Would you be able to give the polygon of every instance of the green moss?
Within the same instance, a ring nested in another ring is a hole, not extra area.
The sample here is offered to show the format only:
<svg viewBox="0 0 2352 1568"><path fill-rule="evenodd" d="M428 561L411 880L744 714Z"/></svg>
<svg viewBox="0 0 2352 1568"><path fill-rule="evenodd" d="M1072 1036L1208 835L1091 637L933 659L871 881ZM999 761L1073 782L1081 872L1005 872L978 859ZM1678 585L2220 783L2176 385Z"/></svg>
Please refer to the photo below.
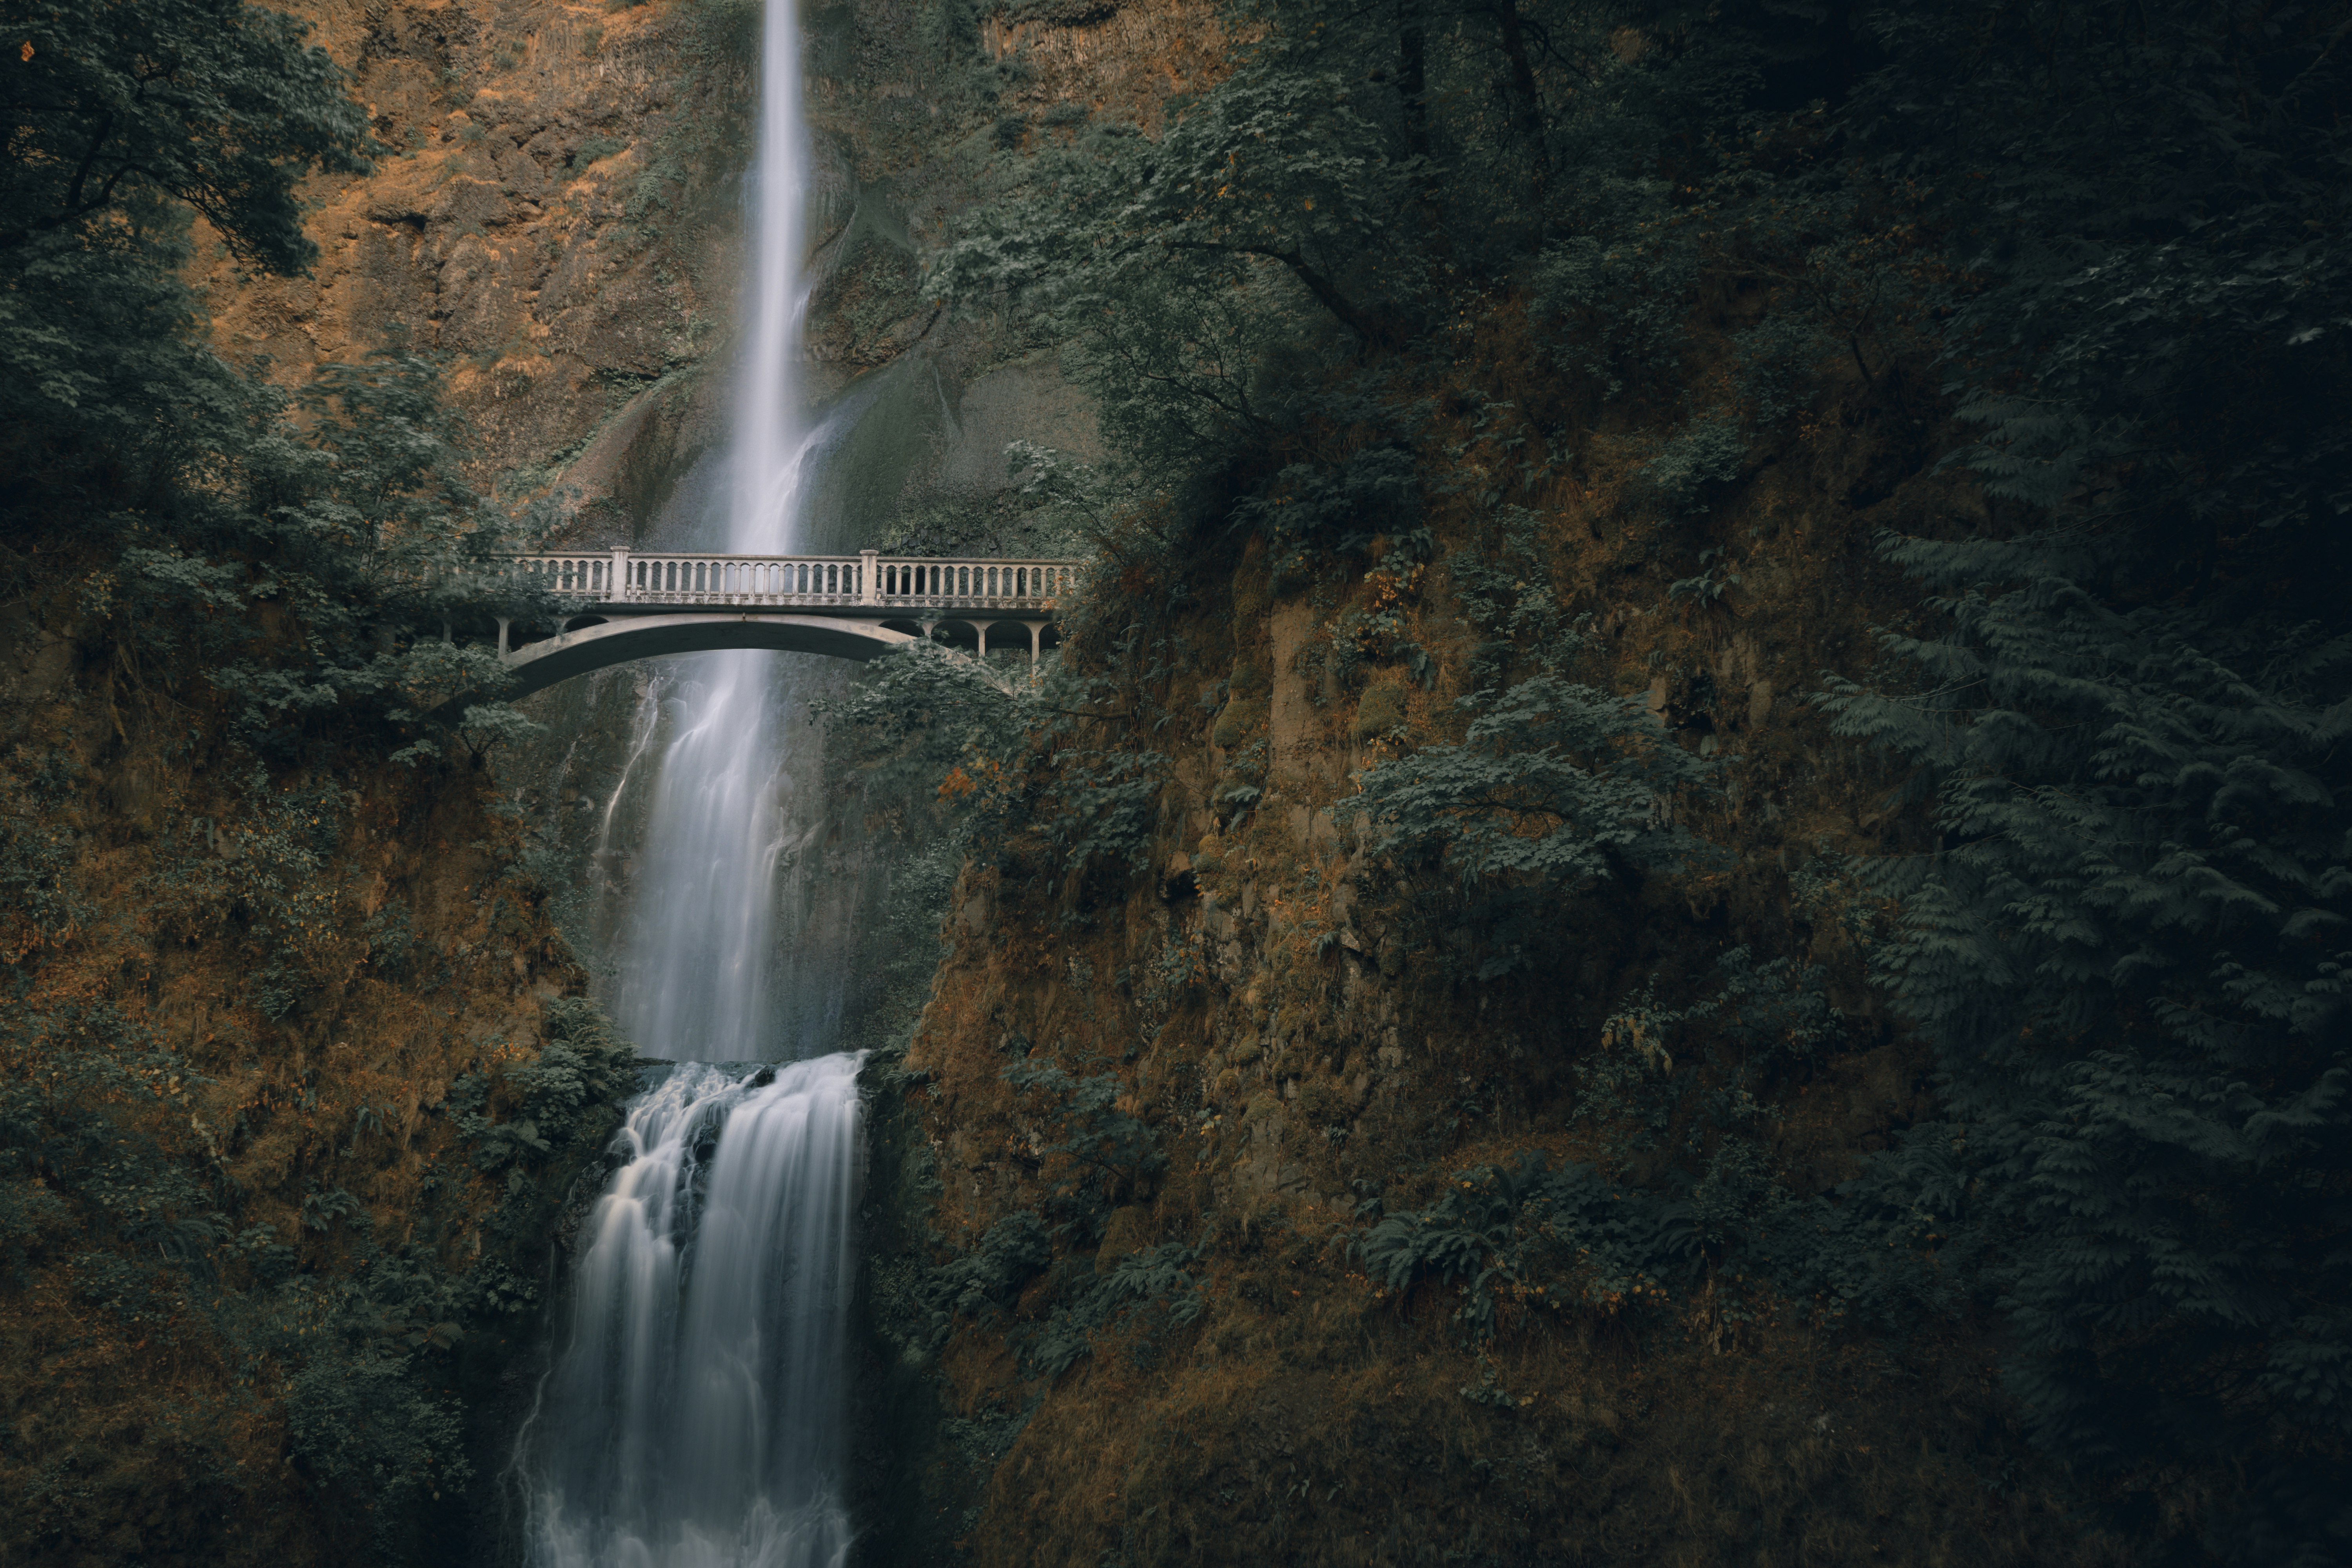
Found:
<svg viewBox="0 0 2352 1568"><path fill-rule="evenodd" d="M1268 705L1262 700L1238 698L1229 703L1218 718L1212 733L1212 742L1222 749L1230 751L1239 747L1265 721Z"/></svg>
<svg viewBox="0 0 2352 1568"><path fill-rule="evenodd" d="M1397 685L1384 684L1370 688L1361 697L1350 727L1350 737L1359 742L1384 737L1405 726L1409 719L1404 690Z"/></svg>

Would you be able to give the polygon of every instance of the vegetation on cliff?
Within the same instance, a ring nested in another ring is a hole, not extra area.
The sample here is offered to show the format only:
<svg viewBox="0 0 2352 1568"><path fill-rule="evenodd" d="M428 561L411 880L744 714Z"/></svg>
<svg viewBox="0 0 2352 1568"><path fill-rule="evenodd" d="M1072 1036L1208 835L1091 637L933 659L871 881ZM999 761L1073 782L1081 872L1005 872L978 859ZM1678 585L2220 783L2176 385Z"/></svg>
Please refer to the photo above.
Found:
<svg viewBox="0 0 2352 1568"><path fill-rule="evenodd" d="M574 990L579 970L550 922L530 844L488 788L478 755L520 722L494 702L495 671L443 638L469 562L506 527L461 482L432 366L400 353L328 370L290 395L215 352L184 279L193 211L248 266L294 274L313 258L298 188L312 172L360 173L372 140L339 69L282 14L230 1L18 7L8 41L0 240L0 616L10 664L0 711L0 1555L58 1563L450 1559L476 1527L467 1505L508 1368L533 1322L549 1228L635 1078L629 1051ZM458 700L457 739L425 715Z"/></svg>
<svg viewBox="0 0 2352 1568"><path fill-rule="evenodd" d="M2345 733L2352 680L2343 604L2347 299L2338 7L2020 5L1266 7L1234 18L1253 45L1155 134L1055 110L999 132L1006 195L935 259L937 291L1022 319L1098 397L1115 450L1097 598L1072 640L1100 713L980 740L950 790L981 812L954 952L908 1058L944 1239L971 1249L899 1302L908 1355L939 1353L967 1447L1003 1462L952 1530L982 1561L1375 1560L1727 1554L2323 1562L2347 1551L2347 1286ZM1094 1307L1118 1260L1161 1247L1205 1304L1150 1324ZM1138 855L1069 865L1066 821L1130 779L1155 805L1123 828ZM1801 1407L1821 1434L1892 1409L1914 1429L1812 1451L1774 1423ZM1108 1116L1156 1152L1104 1170ZM1803 1515L1752 1440L1812 1478Z"/></svg>

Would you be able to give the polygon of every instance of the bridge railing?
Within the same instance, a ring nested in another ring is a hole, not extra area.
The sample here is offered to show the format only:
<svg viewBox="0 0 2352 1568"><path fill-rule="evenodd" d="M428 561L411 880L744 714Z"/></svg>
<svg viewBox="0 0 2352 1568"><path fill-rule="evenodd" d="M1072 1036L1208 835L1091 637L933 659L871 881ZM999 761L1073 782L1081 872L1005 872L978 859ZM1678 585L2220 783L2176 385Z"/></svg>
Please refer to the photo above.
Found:
<svg viewBox="0 0 2352 1568"><path fill-rule="evenodd" d="M1084 563L1065 559L900 558L866 552L845 556L796 556L639 552L620 548L607 551L551 552L506 557L508 570L556 595L597 605L871 608L1051 615L1076 590Z"/></svg>

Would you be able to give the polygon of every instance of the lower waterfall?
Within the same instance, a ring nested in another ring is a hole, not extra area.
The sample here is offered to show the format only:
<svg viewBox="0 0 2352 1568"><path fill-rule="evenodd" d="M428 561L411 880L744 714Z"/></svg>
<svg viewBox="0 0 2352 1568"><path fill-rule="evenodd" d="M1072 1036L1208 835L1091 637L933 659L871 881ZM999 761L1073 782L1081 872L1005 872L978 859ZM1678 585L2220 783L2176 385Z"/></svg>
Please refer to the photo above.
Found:
<svg viewBox="0 0 2352 1568"><path fill-rule="evenodd" d="M627 1159L583 1225L567 1330L518 1452L526 1496L528 1562L540 1568L829 1568L845 1561L851 1536L841 1477L846 1299L852 1279L860 1058L842 1053L773 1068L681 1063L632 1105L621 1139Z"/></svg>

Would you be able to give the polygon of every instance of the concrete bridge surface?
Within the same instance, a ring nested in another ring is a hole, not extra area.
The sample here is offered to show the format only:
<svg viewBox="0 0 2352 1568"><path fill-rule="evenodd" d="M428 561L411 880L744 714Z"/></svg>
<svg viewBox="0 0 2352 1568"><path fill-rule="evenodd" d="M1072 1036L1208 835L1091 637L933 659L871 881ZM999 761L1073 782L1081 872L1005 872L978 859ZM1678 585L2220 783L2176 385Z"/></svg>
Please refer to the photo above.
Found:
<svg viewBox="0 0 2352 1568"><path fill-rule="evenodd" d="M1056 614L1076 588L1083 563L1073 560L1003 560L881 557L872 550L847 556L782 556L633 552L625 548L508 557L509 573L557 596L567 606L554 636L515 645L509 619L499 620L499 650L520 696L590 671L650 656L733 648L769 648L865 660L912 640L943 641L984 658L991 646L1026 645L1034 663L1054 641Z"/></svg>

